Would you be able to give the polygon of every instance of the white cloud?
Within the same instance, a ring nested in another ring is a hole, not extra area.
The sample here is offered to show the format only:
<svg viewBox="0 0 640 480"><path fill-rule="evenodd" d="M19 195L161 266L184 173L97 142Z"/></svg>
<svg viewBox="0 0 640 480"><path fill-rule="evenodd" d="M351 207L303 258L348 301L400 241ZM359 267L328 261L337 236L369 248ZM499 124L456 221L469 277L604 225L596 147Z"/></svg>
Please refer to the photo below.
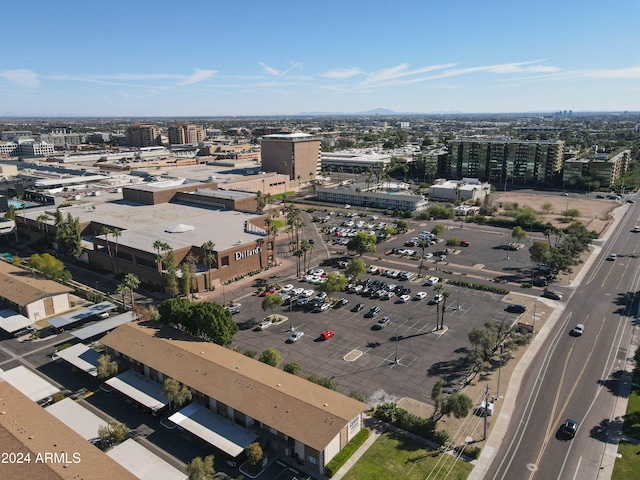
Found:
<svg viewBox="0 0 640 480"><path fill-rule="evenodd" d="M261 62L258 62L263 68L267 73L273 76L279 77L281 74L281 72L280 71L265 64Z"/></svg>
<svg viewBox="0 0 640 480"><path fill-rule="evenodd" d="M348 69L341 69L331 70L320 75L327 78L339 79L350 78L359 75L365 74L366 73L356 67Z"/></svg>
<svg viewBox="0 0 640 480"><path fill-rule="evenodd" d="M18 69L16 70L10 70L0 71L0 77L8 81L16 84L23 87L34 89L40 87L40 81L37 74L31 70L23 69Z"/></svg>
<svg viewBox="0 0 640 480"><path fill-rule="evenodd" d="M604 69L582 70L575 70L566 72L570 76L576 76L584 78L605 79L640 79L640 66L634 66L636 67L631 67L616 69Z"/></svg>
<svg viewBox="0 0 640 480"><path fill-rule="evenodd" d="M195 69L194 73L188 77L183 81L178 83L179 86L189 85L201 82L211 77L218 72L214 70L207 70Z"/></svg>

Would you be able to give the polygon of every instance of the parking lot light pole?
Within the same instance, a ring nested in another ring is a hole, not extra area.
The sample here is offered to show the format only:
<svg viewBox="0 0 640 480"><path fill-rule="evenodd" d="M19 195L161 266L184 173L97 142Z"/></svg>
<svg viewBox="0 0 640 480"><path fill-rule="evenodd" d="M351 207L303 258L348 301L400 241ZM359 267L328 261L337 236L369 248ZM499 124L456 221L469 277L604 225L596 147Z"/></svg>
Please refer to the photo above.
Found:
<svg viewBox="0 0 640 480"><path fill-rule="evenodd" d="M460 300L460 290L461 284L460 286L461 280L461 276L459 273L458 278L458 288L457 303L456 310L460 310L461 309Z"/></svg>
<svg viewBox="0 0 640 480"><path fill-rule="evenodd" d="M396 320L396 333L395 358L393 363L396 364L400 363L399 362L398 357L398 351L399 333L399 320Z"/></svg>

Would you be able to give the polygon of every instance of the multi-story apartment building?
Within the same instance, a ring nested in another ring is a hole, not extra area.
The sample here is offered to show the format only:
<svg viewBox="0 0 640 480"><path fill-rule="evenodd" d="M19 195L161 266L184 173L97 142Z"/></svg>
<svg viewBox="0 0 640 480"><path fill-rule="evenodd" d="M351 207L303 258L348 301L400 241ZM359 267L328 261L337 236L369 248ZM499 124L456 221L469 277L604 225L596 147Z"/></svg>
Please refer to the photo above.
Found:
<svg viewBox="0 0 640 480"><path fill-rule="evenodd" d="M128 127L126 131L127 141L130 147L148 147L161 145L161 134L160 130L157 126L150 124L135 124Z"/></svg>
<svg viewBox="0 0 640 480"><path fill-rule="evenodd" d="M625 150L615 154L609 155L605 154L592 158L572 158L565 161L565 167L563 173L563 183L570 185L578 182L587 180L597 182L603 187L609 188L614 186L628 169L631 156L631 150Z"/></svg>
<svg viewBox="0 0 640 480"><path fill-rule="evenodd" d="M54 145L46 142L23 141L19 142L19 147L20 155L30 157L32 156L43 157L53 156L55 152Z"/></svg>
<svg viewBox="0 0 640 480"><path fill-rule="evenodd" d="M289 175L290 179L298 181L310 181L316 179L319 173L321 156L320 139L304 133L292 133L290 134L275 134L262 137L261 142L262 170L267 171L273 171L283 174Z"/></svg>
<svg viewBox="0 0 640 480"><path fill-rule="evenodd" d="M194 144L203 141L206 137L206 131L201 125L189 124L177 124L169 127L168 132L169 144L173 145L180 144Z"/></svg>
<svg viewBox="0 0 640 480"><path fill-rule="evenodd" d="M510 182L520 184L554 183L559 181L563 165L563 154L564 142L559 140L542 140L536 141L514 140L507 138L458 138L449 141L449 159L444 169L443 176L451 178L460 179L465 177L476 178L494 183Z"/></svg>

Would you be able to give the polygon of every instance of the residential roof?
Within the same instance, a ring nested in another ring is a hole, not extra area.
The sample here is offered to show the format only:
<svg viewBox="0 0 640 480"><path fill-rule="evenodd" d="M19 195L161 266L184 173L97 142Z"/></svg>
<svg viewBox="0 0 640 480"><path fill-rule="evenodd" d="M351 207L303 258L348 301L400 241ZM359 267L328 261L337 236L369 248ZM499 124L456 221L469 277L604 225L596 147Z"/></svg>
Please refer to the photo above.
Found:
<svg viewBox="0 0 640 480"><path fill-rule="evenodd" d="M50 297L66 293L70 293L74 290L51 280L35 278L27 271L21 268L0 260L0 291L3 297L17 305L24 306L39 300Z"/></svg>
<svg viewBox="0 0 640 480"><path fill-rule="evenodd" d="M142 363L243 413L256 420L300 441L320 452L330 443L346 424L368 408L366 404L278 369L216 344L195 339L168 327L159 327L148 321L149 327L138 324L125 324L105 336L101 341L105 345Z"/></svg>
<svg viewBox="0 0 640 480"><path fill-rule="evenodd" d="M2 466L2 478L22 478L54 480L58 479L71 480L95 478L97 472L109 472L109 478L113 480L133 480L137 478L48 412L22 394L7 382L0 380L0 444L5 452L30 453L31 461L28 465L10 462ZM38 455L43 455L48 452L62 455L64 460L69 461L55 462L35 461ZM80 459L74 464L74 458Z"/></svg>

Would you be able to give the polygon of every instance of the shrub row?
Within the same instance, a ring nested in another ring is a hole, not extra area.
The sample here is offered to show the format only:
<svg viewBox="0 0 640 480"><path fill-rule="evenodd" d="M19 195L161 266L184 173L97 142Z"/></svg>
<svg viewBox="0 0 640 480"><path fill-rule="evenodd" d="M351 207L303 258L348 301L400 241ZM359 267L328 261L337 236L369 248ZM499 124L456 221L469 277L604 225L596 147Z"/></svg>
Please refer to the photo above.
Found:
<svg viewBox="0 0 640 480"><path fill-rule="evenodd" d="M445 431L435 431L436 423L430 418L425 418L412 414L404 409L400 408L394 403L388 403L375 408L374 416L395 426L426 439L433 441L441 445L444 445L449 442L450 438L449 434Z"/></svg>
<svg viewBox="0 0 640 480"><path fill-rule="evenodd" d="M509 290L501 287L495 287L497 286L483 284L466 282L452 279L447 282L448 283L455 286L460 286L477 290L485 291L505 295L509 293Z"/></svg>
<svg viewBox="0 0 640 480"><path fill-rule="evenodd" d="M368 429L363 428L352 439L325 467L325 474L330 478L348 461L355 452L367 439L370 433Z"/></svg>

